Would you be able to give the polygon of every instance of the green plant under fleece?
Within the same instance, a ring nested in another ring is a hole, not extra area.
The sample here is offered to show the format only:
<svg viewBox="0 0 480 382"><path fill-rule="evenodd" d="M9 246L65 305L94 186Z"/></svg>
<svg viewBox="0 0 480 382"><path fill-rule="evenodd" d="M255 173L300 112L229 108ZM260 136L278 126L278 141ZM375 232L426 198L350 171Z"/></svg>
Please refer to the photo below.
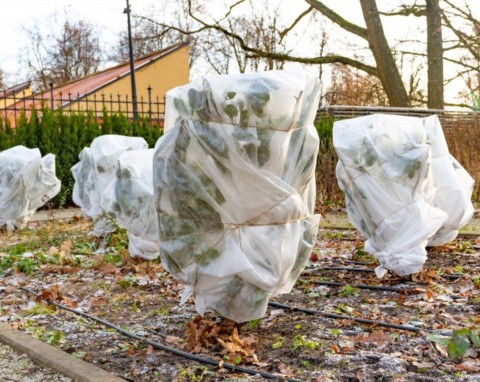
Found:
<svg viewBox="0 0 480 382"><path fill-rule="evenodd" d="M279 72L258 74L205 77L189 85L174 89L167 94L167 116L165 134L157 143L154 156L153 178L160 237L160 256L165 267L181 282L187 285L185 297L192 293L195 297L197 311L201 314L209 307L221 315L238 322L250 321L263 317L270 296L289 291L308 260L318 230L319 216L314 214L315 196L315 167L318 148L318 135L313 124L318 102L318 80L301 72Z"/></svg>
<svg viewBox="0 0 480 382"><path fill-rule="evenodd" d="M11 127L8 120L0 120L0 151L4 150L17 145L23 145L30 148L39 148L43 156L49 153L55 154L56 160L56 176L61 180L62 186L60 193L50 202L52 207L62 207L66 205L72 205L72 193L74 181L70 169L79 160L78 155L83 148L90 145L95 137L105 134L115 134L129 136L139 136L144 138L152 148L163 132L158 126L150 126L148 119L140 119L135 123L122 114L111 114L105 111L100 121L95 118L92 113L65 113L61 110L54 110L44 107L40 111L33 109L28 118L25 113L20 114L15 129Z"/></svg>

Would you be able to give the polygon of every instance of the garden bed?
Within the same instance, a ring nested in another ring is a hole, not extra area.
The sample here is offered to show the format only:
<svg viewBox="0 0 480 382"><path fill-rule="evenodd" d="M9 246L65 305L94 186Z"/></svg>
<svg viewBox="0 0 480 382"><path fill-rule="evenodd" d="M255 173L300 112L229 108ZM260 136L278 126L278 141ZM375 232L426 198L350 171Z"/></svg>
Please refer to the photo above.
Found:
<svg viewBox="0 0 480 382"><path fill-rule="evenodd" d="M291 293L277 297L272 301L290 306L307 308L322 314L311 314L270 305L264 319L238 326L211 313L199 318L191 301L179 306L183 286L176 283L157 260L130 259L127 249L126 233L120 229L110 237L98 240L89 233L93 230L93 222L81 218L31 223L27 228L13 233L0 232L0 294L2 302L0 319L49 343L130 381L176 381L261 380L265 378L230 371L221 366L228 363L300 381L421 381L480 380L480 349L475 349L477 330L480 326L480 242L479 238L459 239L447 245L431 249L423 272L402 279L390 273L382 281L375 276L373 258L364 252L362 238L354 231L320 230L310 264L300 277ZM96 322L49 304L47 299L100 318L150 340L216 360L220 367L213 367L156 349L152 346L129 338ZM373 320L375 325L361 323L358 319ZM381 323L400 325L396 330ZM455 331L455 337L441 336Z"/></svg>

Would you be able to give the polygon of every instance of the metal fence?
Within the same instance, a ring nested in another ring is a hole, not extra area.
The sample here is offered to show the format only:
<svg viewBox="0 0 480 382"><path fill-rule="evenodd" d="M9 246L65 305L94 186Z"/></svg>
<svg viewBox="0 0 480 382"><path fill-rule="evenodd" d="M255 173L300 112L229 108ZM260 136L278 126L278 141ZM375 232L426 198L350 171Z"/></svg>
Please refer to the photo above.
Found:
<svg viewBox="0 0 480 382"><path fill-rule="evenodd" d="M0 117L9 119L13 127L21 114L25 113L28 117L34 107L41 114L41 108L61 109L65 114L90 112L97 120L101 121L104 111L115 114L122 114L133 121L133 104L128 95L115 94L88 95L55 93L51 90L43 93L28 95L23 91L19 93L0 94ZM374 107L334 105L318 108L316 119L326 116L332 117L336 120L358 117L377 113L424 117L437 114L444 128L467 124L480 127L480 112L466 111L457 111L388 107ZM147 87L147 97L140 96L137 100L137 112L139 117L147 119L151 125L163 126L165 110L165 98L152 95L152 87Z"/></svg>
<svg viewBox="0 0 480 382"><path fill-rule="evenodd" d="M351 118L373 114L390 114L410 116L421 117L425 117L436 114L439 118L443 128L451 128L454 126L471 125L480 127L480 112L466 111L455 111L428 109L401 108L395 107L372 107L354 106L332 105L334 106L320 107L318 110L317 115L317 119L323 116L328 116L334 118L335 120Z"/></svg>
<svg viewBox="0 0 480 382"><path fill-rule="evenodd" d="M96 93L92 95L68 94L48 92L37 94L28 95L24 92L0 95L0 116L4 119L8 119L13 127L21 114L23 113L29 116L34 107L41 117L41 110L44 106L50 109L61 109L65 114L82 113L90 112L96 120L101 121L104 111L113 114L123 114L129 119L134 120L132 100L127 95L115 94L102 94L98 97ZM165 107L165 101L163 97L153 96L150 86L146 97L140 96L137 100L137 111L138 117L147 119L152 125L163 126Z"/></svg>

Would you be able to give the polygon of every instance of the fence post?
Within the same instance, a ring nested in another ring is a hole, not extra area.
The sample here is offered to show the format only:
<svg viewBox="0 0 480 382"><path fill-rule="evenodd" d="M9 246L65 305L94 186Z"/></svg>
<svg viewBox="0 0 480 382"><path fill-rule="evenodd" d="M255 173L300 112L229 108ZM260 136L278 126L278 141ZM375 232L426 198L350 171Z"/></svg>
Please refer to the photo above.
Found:
<svg viewBox="0 0 480 382"><path fill-rule="evenodd" d="M8 118L7 111L7 99L6 90L3 91L4 95L4 109L3 116L5 120L5 124L6 122L6 118Z"/></svg>
<svg viewBox="0 0 480 382"><path fill-rule="evenodd" d="M160 113L160 108L161 102L157 95L157 108L158 124L160 127L160 123L162 119L162 113ZM163 97L163 113L165 113L165 97ZM165 118L164 119L165 121Z"/></svg>
<svg viewBox="0 0 480 382"><path fill-rule="evenodd" d="M59 105L60 109L62 109L62 114L63 112L63 106L64 102L63 97L63 92L60 91L59 94L59 99L57 99L57 104L59 101L60 107Z"/></svg>
<svg viewBox="0 0 480 382"><path fill-rule="evenodd" d="M32 117L32 112L33 108L37 109L35 106L35 96L33 92L32 92L31 96L31 100L32 102L30 106L30 121ZM40 108L40 110L35 110L37 111L36 116L38 120L41 115ZM23 97L26 102L27 96L26 98L25 90L23 90ZM42 99L43 98L39 99L42 100ZM25 112L26 114L26 111Z"/></svg>
<svg viewBox="0 0 480 382"><path fill-rule="evenodd" d="M151 104L151 95L152 87L150 85L147 87L148 97L148 105L149 123L151 124L152 115Z"/></svg>
<svg viewBox="0 0 480 382"><path fill-rule="evenodd" d="M125 97L126 112L127 122L129 119L129 109L128 94L126 94ZM134 114L134 121L136 120Z"/></svg>
<svg viewBox="0 0 480 382"><path fill-rule="evenodd" d="M96 118L97 115L97 102L96 93L94 93L94 112Z"/></svg>
<svg viewBox="0 0 480 382"><path fill-rule="evenodd" d="M14 117L14 121L16 127L17 119L17 108L16 101L17 103L16 98L16 93L15 91L11 92L13 93L13 101Z"/></svg>
<svg viewBox="0 0 480 382"><path fill-rule="evenodd" d="M53 111L54 107L53 90L53 83L51 80L49 83L50 90L50 94L51 108Z"/></svg>

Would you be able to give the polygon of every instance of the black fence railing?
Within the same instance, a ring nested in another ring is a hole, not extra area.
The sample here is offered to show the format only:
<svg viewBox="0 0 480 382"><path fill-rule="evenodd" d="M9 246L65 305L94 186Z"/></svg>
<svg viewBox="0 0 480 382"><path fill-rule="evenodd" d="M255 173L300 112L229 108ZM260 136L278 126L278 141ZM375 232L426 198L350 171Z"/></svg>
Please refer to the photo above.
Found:
<svg viewBox="0 0 480 382"><path fill-rule="evenodd" d="M86 95L57 92L52 90L39 94L32 94L30 95L25 92L5 94L0 93L0 116L4 119L8 119L14 127L22 112L29 116L34 107L41 116L41 108L46 107L52 109L60 109L67 114L86 112L92 113L95 119L101 120L104 112L121 114L125 115L128 119L134 120L133 110L134 111L132 100L128 95L114 94L96 94ZM140 95L137 99L137 111L138 117L147 119L151 125L163 126L165 107L165 102L163 97L156 96L152 95L150 86L147 90L146 95Z"/></svg>

